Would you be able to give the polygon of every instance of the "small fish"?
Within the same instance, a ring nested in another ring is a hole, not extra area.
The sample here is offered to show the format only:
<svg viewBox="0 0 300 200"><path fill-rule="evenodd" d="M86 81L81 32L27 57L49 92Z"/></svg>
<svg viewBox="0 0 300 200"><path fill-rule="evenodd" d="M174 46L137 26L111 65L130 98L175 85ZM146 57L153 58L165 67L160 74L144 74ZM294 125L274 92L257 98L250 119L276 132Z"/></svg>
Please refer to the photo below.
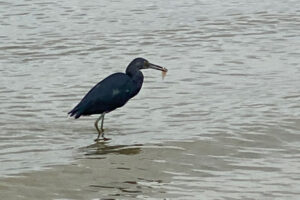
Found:
<svg viewBox="0 0 300 200"><path fill-rule="evenodd" d="M168 70L167 69L163 67L162 75L162 79L164 79L166 75Z"/></svg>

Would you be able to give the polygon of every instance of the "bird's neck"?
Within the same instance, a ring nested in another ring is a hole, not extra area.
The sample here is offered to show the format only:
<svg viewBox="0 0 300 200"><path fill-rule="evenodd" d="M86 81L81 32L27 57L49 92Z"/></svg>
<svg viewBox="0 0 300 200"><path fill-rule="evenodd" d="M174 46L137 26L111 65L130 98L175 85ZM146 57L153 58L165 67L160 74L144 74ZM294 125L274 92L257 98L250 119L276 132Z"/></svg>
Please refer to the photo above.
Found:
<svg viewBox="0 0 300 200"><path fill-rule="evenodd" d="M142 72L141 71L137 71L132 77L131 75L132 80L136 82L137 83L143 83L143 81L144 77Z"/></svg>
<svg viewBox="0 0 300 200"><path fill-rule="evenodd" d="M136 76L134 75L140 71L134 66L130 64L126 69L126 74L131 77Z"/></svg>
<svg viewBox="0 0 300 200"><path fill-rule="evenodd" d="M133 81L137 83L137 85L139 85L143 83L144 76L143 75L141 71L137 70L132 73L127 73L127 74Z"/></svg>
<svg viewBox="0 0 300 200"><path fill-rule="evenodd" d="M129 65L126 70L126 74L133 79L138 78L141 76L143 76L142 72L134 66Z"/></svg>
<svg viewBox="0 0 300 200"><path fill-rule="evenodd" d="M135 87L132 92L132 96L135 96L140 90L142 86L144 77L141 71L138 70L134 71L134 73L127 73L127 70L126 73L132 80L135 84L134 83Z"/></svg>

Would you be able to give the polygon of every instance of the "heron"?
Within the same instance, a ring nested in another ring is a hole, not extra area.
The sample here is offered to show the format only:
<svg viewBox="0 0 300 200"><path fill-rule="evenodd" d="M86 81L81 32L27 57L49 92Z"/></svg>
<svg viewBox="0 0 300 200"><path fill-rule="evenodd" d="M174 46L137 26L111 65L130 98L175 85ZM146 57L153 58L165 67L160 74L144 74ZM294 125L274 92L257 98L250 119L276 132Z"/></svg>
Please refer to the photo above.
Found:
<svg viewBox="0 0 300 200"><path fill-rule="evenodd" d="M143 58L135 58L127 67L125 73L118 72L110 75L95 85L82 99L68 114L76 119L82 116L92 115L97 114L101 114L94 124L97 131L98 135L95 141L99 141L101 136L103 140L109 140L104 135L104 131L103 127L104 119L105 114L125 105L130 99L137 95L142 87L144 78L143 73L139 70L146 69L154 69L159 70L164 73L168 72L166 68L151 63L147 60ZM101 125L99 129L99 122L101 119Z"/></svg>

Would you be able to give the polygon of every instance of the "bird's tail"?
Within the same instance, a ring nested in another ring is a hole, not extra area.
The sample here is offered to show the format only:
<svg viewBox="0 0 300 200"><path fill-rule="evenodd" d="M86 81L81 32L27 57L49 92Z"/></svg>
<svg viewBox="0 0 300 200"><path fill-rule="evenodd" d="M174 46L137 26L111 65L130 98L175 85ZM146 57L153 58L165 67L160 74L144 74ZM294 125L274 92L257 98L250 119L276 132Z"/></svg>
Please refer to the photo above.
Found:
<svg viewBox="0 0 300 200"><path fill-rule="evenodd" d="M78 107L77 105L75 108L74 108L69 112L67 113L71 116L69 117L73 117L73 115L75 119L79 118L81 115L82 114L79 108Z"/></svg>

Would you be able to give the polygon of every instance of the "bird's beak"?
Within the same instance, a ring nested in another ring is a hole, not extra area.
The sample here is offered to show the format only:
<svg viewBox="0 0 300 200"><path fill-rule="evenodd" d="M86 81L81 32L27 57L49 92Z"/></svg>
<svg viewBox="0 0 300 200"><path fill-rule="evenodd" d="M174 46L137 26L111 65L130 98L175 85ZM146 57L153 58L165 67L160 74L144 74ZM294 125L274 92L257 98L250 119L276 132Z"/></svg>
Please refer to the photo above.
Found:
<svg viewBox="0 0 300 200"><path fill-rule="evenodd" d="M148 68L150 68L158 70L165 72L169 71L164 67L159 66L151 63L150 62Z"/></svg>

